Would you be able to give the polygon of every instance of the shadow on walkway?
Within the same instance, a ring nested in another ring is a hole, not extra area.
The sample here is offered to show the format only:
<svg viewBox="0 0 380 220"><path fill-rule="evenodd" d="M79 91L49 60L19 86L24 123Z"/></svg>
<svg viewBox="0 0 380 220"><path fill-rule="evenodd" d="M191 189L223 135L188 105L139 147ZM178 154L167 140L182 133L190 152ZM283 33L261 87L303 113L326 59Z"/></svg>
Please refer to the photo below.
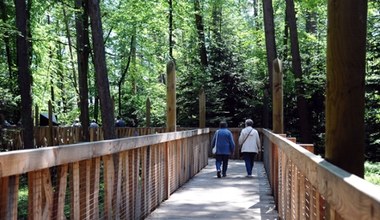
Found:
<svg viewBox="0 0 380 220"><path fill-rule="evenodd" d="M178 219L182 220L187 219L266 219L278 219L278 214L275 206L274 201L263 164L260 162L255 162L253 173L253 178L247 178L244 163L244 161L238 160L230 160L226 178L216 178L215 164L215 160L210 158L208 162L209 164L183 186L175 192L150 215L146 219L150 220L165 219L171 220Z"/></svg>

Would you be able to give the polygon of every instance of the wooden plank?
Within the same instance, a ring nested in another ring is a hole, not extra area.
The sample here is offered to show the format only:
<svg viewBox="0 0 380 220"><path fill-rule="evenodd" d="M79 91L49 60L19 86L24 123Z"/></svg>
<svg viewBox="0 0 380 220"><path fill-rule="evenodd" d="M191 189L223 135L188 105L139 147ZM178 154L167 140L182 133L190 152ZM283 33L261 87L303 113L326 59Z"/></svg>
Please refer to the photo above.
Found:
<svg viewBox="0 0 380 220"><path fill-rule="evenodd" d="M76 162L71 164L70 168L70 177L71 175L70 183L71 193L70 191L71 199L71 204L70 202L71 208L71 213L70 219L77 220L81 219L80 218L80 175L79 162Z"/></svg>
<svg viewBox="0 0 380 220"><path fill-rule="evenodd" d="M210 130L207 128L204 129L200 129L185 131L150 135L124 138L114 140L110 140L88 143L82 143L71 145L66 145L63 147L50 147L35 149L31 149L20 151L1 152L0 157L0 177L9 176L47 168L75 162L120 152L145 146L157 144L179 139L186 138L202 134L207 134Z"/></svg>
<svg viewBox="0 0 380 220"><path fill-rule="evenodd" d="M364 180L337 167L320 157L315 155L298 145L277 135L272 133L265 129L263 129L264 134L274 143L278 145L294 162L300 170L326 199L326 201L344 218L351 219L377 219L380 215L380 188ZM362 201L359 203L356 201Z"/></svg>
<svg viewBox="0 0 380 220"><path fill-rule="evenodd" d="M99 202L100 182L100 173L101 165L100 167L101 162L101 158L99 157L95 158L92 161L91 183L90 188L91 186L91 201L92 201L91 205L93 206L91 215L91 219L99 219Z"/></svg>
<svg viewBox="0 0 380 220"><path fill-rule="evenodd" d="M273 62L273 73L272 71L273 76L272 91L273 91L272 95L273 111L272 115L273 121L272 125L274 133L282 133L284 132L283 111L283 77L282 64L281 60L280 60L276 58Z"/></svg>
<svg viewBox="0 0 380 220"><path fill-rule="evenodd" d="M300 172L299 173L299 182L300 180L299 189L299 208L298 210L300 219L306 219L305 210L305 194L306 192L305 179L304 175Z"/></svg>
<svg viewBox="0 0 380 220"><path fill-rule="evenodd" d="M105 184L104 188L105 192L104 197L105 208L104 209L105 213L104 218L107 219L112 219L113 215L112 198L114 193L113 191L114 189L113 184L115 180L113 159L112 155L105 155L107 156L103 156L104 170L104 184Z"/></svg>
<svg viewBox="0 0 380 220"><path fill-rule="evenodd" d="M41 171L35 171L28 174L28 183L29 191L30 193L28 198L29 202L29 209L28 218L33 220L42 219L42 178Z"/></svg>
<svg viewBox="0 0 380 220"><path fill-rule="evenodd" d="M200 90L199 95L199 127L201 128L205 128L206 126L206 98L204 89L203 86Z"/></svg>
<svg viewBox="0 0 380 220"><path fill-rule="evenodd" d="M141 189L141 210L142 214L146 213L147 211L147 187L148 183L147 174L148 165L147 163L148 159L147 154L147 147L144 147L140 149L141 167L141 175L140 179Z"/></svg>
<svg viewBox="0 0 380 220"><path fill-rule="evenodd" d="M17 175L15 176L0 178L0 219L4 219L15 220L17 219L17 210L18 196L19 180L19 176Z"/></svg>
<svg viewBox="0 0 380 220"><path fill-rule="evenodd" d="M120 190L121 198L121 202L120 207L122 218L130 219L128 218L130 218L128 214L129 214L128 199L129 199L128 190L127 190L129 185L128 184L128 168L129 170L128 163L128 156L129 152L127 151L120 153L121 167L121 192Z"/></svg>
<svg viewBox="0 0 380 220"><path fill-rule="evenodd" d="M173 132L176 131L176 74L175 65L174 61L170 60L167 64L166 66L167 74L167 111L167 128L169 132Z"/></svg>
<svg viewBox="0 0 380 220"><path fill-rule="evenodd" d="M67 178L68 166L66 163L65 165L59 166L58 169L58 187L55 193L56 193L55 200L56 198L56 202L53 203L56 204L56 212L52 214L56 214L55 218L53 215L53 218L58 219L65 219L64 209L65 205L65 199L67 187Z"/></svg>
<svg viewBox="0 0 380 220"><path fill-rule="evenodd" d="M43 219L51 219L53 215L53 190L51 180L50 171L49 169L45 169L41 171L42 176L43 202L43 211L42 213Z"/></svg>
<svg viewBox="0 0 380 220"><path fill-rule="evenodd" d="M113 207L114 211L114 217L119 218L120 218L121 214L120 208L122 203L122 197L121 199L122 193L121 194L122 182L122 157L121 153L118 153L113 155L116 160L115 162L114 160L115 165L117 165L115 172L116 176L116 181L114 184L114 188L115 186L114 192L116 192L116 195L113 195L114 199L116 197Z"/></svg>

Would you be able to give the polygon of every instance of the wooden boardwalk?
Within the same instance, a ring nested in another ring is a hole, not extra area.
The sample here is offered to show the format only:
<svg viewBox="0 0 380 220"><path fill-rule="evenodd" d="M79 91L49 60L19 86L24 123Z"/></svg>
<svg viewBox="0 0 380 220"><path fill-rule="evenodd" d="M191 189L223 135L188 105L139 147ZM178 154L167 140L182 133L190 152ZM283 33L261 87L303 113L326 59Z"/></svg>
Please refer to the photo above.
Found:
<svg viewBox="0 0 380 220"><path fill-rule="evenodd" d="M199 173L174 193L149 216L145 219L152 220L164 219L173 220L178 219L182 220L187 219L266 219L278 219L278 214L275 206L274 201L263 164L256 161L253 172L253 178L247 178L243 160L230 160L226 178L217 178L215 168L215 160L210 158L207 166Z"/></svg>

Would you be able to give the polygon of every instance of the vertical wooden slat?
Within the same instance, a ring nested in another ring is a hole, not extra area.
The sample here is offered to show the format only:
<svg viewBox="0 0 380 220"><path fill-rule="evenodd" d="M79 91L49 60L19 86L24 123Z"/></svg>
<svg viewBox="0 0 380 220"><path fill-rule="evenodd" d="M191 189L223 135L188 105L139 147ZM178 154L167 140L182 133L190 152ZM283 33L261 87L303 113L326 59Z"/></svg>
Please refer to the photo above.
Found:
<svg viewBox="0 0 380 220"><path fill-rule="evenodd" d="M114 166L113 159L112 155L105 155L107 156L103 156L104 168L104 180L105 188L104 186L105 192L104 198L105 206L105 219L112 219L113 215L113 211L112 202L113 193L114 188L113 185L115 178L114 174L115 174L114 170Z"/></svg>
<svg viewBox="0 0 380 220"><path fill-rule="evenodd" d="M311 186L309 181L305 176L305 213L306 219L311 219L312 212L311 209L312 206L311 203L312 198L311 193Z"/></svg>
<svg viewBox="0 0 380 220"><path fill-rule="evenodd" d="M298 214L299 208L299 172L297 168L293 163L292 166L292 187L292 214L293 212L292 218L295 219L299 219L299 212Z"/></svg>
<svg viewBox="0 0 380 220"><path fill-rule="evenodd" d="M165 179L166 195L164 196L164 200L165 199L169 198L170 194L171 183L170 182L170 160L169 162L170 154L170 143L166 142L168 143L165 143L165 175Z"/></svg>
<svg viewBox="0 0 380 220"><path fill-rule="evenodd" d="M35 220L42 219L42 182L41 171L35 171L33 172L29 172L28 178L29 196L28 201L29 199L29 211L28 218L31 219Z"/></svg>
<svg viewBox="0 0 380 220"><path fill-rule="evenodd" d="M18 195L19 181L19 177L20 176L17 175L13 176L0 178L0 219L4 219L15 220L17 219L17 211Z"/></svg>
<svg viewBox="0 0 380 220"><path fill-rule="evenodd" d="M54 197L54 204L56 208L55 212L52 213L56 216L53 216L54 219L65 219L64 211L65 203L65 199L67 187L67 180L68 164L65 164L58 167L58 172L57 176L58 182Z"/></svg>
<svg viewBox="0 0 380 220"><path fill-rule="evenodd" d="M49 169L44 169L41 171L42 177L42 184L43 192L42 190L43 200L43 211L42 218L45 219L50 219L52 218L53 204L53 192L51 180L50 173Z"/></svg>
<svg viewBox="0 0 380 220"><path fill-rule="evenodd" d="M79 162L73 162L71 166L71 173L70 171L71 177L70 183L71 187L71 215L70 219L71 219L75 220L80 219L80 175Z"/></svg>
<svg viewBox="0 0 380 220"><path fill-rule="evenodd" d="M100 167L101 162L101 158L99 157L97 157L92 160L91 170L91 180L90 184L91 192L91 201L92 210L90 218L93 219L99 219L99 202L100 182L100 173L101 165Z"/></svg>
<svg viewBox="0 0 380 220"><path fill-rule="evenodd" d="M120 153L120 159L121 167L119 168L121 173L121 189L120 194L121 199L120 208L121 214L120 218L125 218L125 219L129 218L128 213L128 205L127 207L128 201L128 196L127 192L128 182L127 183L128 175L128 167L127 163L128 159L128 151L125 151Z"/></svg>

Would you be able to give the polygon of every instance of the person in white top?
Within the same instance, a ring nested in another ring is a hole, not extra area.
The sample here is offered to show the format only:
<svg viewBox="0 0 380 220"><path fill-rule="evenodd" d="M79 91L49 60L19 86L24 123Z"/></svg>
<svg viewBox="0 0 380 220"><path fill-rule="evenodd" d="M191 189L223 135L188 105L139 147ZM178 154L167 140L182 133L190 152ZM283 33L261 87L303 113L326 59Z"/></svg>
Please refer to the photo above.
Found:
<svg viewBox="0 0 380 220"><path fill-rule="evenodd" d="M257 154L259 150L260 144L260 138L257 130L252 127L253 126L253 122L250 118L245 121L245 127L241 132L238 140L239 144L240 147L241 145L241 152L243 156L245 163L247 175L248 178L252 177L252 171L254 164L254 159Z"/></svg>

